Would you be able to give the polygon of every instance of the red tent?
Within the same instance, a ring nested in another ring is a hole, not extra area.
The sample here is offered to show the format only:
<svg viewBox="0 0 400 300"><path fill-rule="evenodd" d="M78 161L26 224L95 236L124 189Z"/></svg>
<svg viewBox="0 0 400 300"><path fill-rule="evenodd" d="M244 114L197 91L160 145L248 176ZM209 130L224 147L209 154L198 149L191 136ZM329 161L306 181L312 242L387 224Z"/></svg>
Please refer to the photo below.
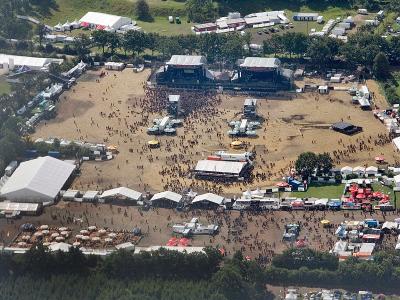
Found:
<svg viewBox="0 0 400 300"><path fill-rule="evenodd" d="M373 192L372 196L378 198L380 198L384 195L380 192Z"/></svg>
<svg viewBox="0 0 400 300"><path fill-rule="evenodd" d="M183 246L185 247L189 246L190 242L190 240L186 238L181 238L179 241L179 246Z"/></svg>
<svg viewBox="0 0 400 300"><path fill-rule="evenodd" d="M166 245L169 246L177 246L178 244L178 239L175 237L171 238L170 238L167 243Z"/></svg>
<svg viewBox="0 0 400 300"><path fill-rule="evenodd" d="M290 185L286 182L278 182L276 185L276 186L281 187L287 187Z"/></svg>
<svg viewBox="0 0 400 300"><path fill-rule="evenodd" d="M103 30L107 27L102 25L101 25L97 25L96 28L98 30Z"/></svg>
<svg viewBox="0 0 400 300"><path fill-rule="evenodd" d="M82 22L81 25L83 27L89 27L90 25L90 24L86 22Z"/></svg>
<svg viewBox="0 0 400 300"><path fill-rule="evenodd" d="M297 241L296 242L296 247L301 248L302 248L306 246L306 244L304 240L305 239L301 239Z"/></svg>
<svg viewBox="0 0 400 300"><path fill-rule="evenodd" d="M378 156L377 157L376 155L375 160L380 163L384 161L385 160L384 156L380 155Z"/></svg>
<svg viewBox="0 0 400 300"><path fill-rule="evenodd" d="M357 194L356 198L359 199L365 199L365 194L361 193L360 193L358 194Z"/></svg>

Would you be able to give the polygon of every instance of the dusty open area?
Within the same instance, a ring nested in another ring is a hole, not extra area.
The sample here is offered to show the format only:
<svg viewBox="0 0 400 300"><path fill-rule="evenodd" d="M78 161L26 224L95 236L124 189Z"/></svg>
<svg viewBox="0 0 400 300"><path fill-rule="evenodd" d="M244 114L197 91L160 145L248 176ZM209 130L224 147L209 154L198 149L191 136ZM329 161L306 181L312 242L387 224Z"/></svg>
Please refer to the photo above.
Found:
<svg viewBox="0 0 400 300"><path fill-rule="evenodd" d="M184 187L191 187L198 191L206 190L229 194L238 193L248 188L265 187L280 179L286 174L300 153L306 151L331 153L338 167L348 165L353 166L374 164L374 157L382 153L390 164L395 162L396 154L383 124L374 118L371 111L363 111L357 106L351 104L351 97L346 91L332 91L327 96L311 92L293 95L292 100L268 99L259 99L258 114L265 119L257 138L240 138L249 145L247 150L255 150L257 154L255 159L254 178L248 183L223 184L197 180L190 176L190 170L194 168L198 159L203 159L217 150L229 150L231 139L226 132L230 129L227 122L239 118L245 96L218 95L181 92L184 106L191 111L184 119L183 126L177 129L177 136L157 136L162 146L158 149L148 149L147 142L155 138L146 134L146 129L152 124L152 120L166 115L165 105L167 92L146 92L144 88L149 71L134 74L130 68L120 72L108 72L105 77L99 78L100 70L87 72L73 89L64 93L58 105L58 114L56 118L46 123L42 122L32 138L56 137L117 145L120 152L111 162L85 162L82 166L82 175L73 182L73 188L84 190L91 189L105 189L122 185L142 191L159 191L170 189L180 192ZM332 131L330 125L341 120L363 127L363 132L351 137ZM375 83L367 82L368 86L375 92L378 106L384 106ZM318 83L317 79L306 79L297 83L300 87L306 83Z"/></svg>
<svg viewBox="0 0 400 300"><path fill-rule="evenodd" d="M131 230L136 227L140 227L144 235L138 245L142 246L165 245L173 235L171 226L176 223L187 222L196 215L202 224L220 224L220 233L214 237L206 236L195 236L191 241L192 246L202 246L225 247L228 255L239 249L252 258L259 258L261 263L267 263L275 253L279 253L288 248L290 244L281 240L285 224L296 223L302 224L299 238L306 238L307 244L312 248L322 250L330 250L337 239L334 233L337 225L346 220L363 220L372 216L359 211L349 212L311 212L299 211L289 212L281 211L258 213L241 213L237 211L227 211L223 213L217 213L210 211L201 211L179 212L169 209L152 209L146 212L134 207L125 207L102 204L95 205L86 203L73 203L61 202L56 205L46 208L41 216L35 217L24 217L20 220L12 221L0 218L0 239L8 243L14 238L21 224L26 223L31 223L37 226L44 224L57 227L66 226L77 232L94 224L99 228L108 228L116 230ZM396 236L385 235L382 246L393 249L396 240ZM394 213L388 213L384 216L380 213L371 215L382 222L385 218L390 222L396 217ZM320 222L323 218L332 221L333 228L329 229L323 228ZM83 220L74 223L74 218Z"/></svg>

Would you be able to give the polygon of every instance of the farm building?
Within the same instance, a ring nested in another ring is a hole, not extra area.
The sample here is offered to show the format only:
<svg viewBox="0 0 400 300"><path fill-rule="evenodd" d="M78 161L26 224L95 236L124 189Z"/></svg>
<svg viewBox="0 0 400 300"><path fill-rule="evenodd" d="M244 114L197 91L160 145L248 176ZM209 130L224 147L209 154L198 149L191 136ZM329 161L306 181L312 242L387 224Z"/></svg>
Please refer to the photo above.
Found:
<svg viewBox="0 0 400 300"><path fill-rule="evenodd" d="M198 24L194 25L192 29L195 33L199 34L200 33L209 32L213 32L217 30L218 28L217 24L215 23L205 23L203 24Z"/></svg>
<svg viewBox="0 0 400 300"><path fill-rule="evenodd" d="M293 15L293 20L296 21L317 21L319 14L317 13L304 13L298 12Z"/></svg>
<svg viewBox="0 0 400 300"><path fill-rule="evenodd" d="M75 169L75 165L47 156L45 157L40 157L36 159L24 162L23 161L3 186L0 191L0 197L17 202L51 202L55 200L63 186L67 183Z"/></svg>
<svg viewBox="0 0 400 300"><path fill-rule="evenodd" d="M64 61L61 59L46 58L36 57L20 56L5 54L0 54L0 65L2 65L2 68L5 69L13 70L20 67L26 67L32 70L41 70L44 68L48 68L50 64L55 63L60 64Z"/></svg>
<svg viewBox="0 0 400 300"><path fill-rule="evenodd" d="M87 12L79 21L82 27L91 27L100 30L108 29L117 30L125 25L131 24L132 20L130 18L107 14L103 13L93 12Z"/></svg>

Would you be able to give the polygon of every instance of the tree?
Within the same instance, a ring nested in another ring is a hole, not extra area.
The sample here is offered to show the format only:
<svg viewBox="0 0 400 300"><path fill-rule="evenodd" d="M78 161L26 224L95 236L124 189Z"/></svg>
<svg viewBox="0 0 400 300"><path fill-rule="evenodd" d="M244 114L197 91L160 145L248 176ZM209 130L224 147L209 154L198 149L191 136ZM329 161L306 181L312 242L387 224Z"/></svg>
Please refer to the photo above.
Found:
<svg viewBox="0 0 400 300"><path fill-rule="evenodd" d="M135 7L137 18L142 21L152 21L153 19L153 18L150 12L150 8L146 0L138 0L136 3Z"/></svg>
<svg viewBox="0 0 400 300"><path fill-rule="evenodd" d="M304 178L308 178L317 167L318 165L318 159L316 154L312 152L303 152L305 153L301 153L295 163L295 167L298 172L300 172L303 177Z"/></svg>
<svg viewBox="0 0 400 300"><path fill-rule="evenodd" d="M316 66L324 68L331 62L332 62L334 58L337 53L337 49L338 49L336 41L329 37L315 37L311 39L307 49L307 56L311 57L311 62Z"/></svg>
<svg viewBox="0 0 400 300"><path fill-rule="evenodd" d="M107 46L111 51L111 55L114 55L115 51L120 45L120 40L119 36L115 33L113 33L109 32L106 37L107 42Z"/></svg>
<svg viewBox="0 0 400 300"><path fill-rule="evenodd" d="M78 58L79 59L83 61L87 61L87 56L90 52L89 47L90 49L91 42L89 38L84 34L81 34L74 40L73 45L73 46L77 54Z"/></svg>
<svg viewBox="0 0 400 300"><path fill-rule="evenodd" d="M37 34L40 47L42 46L43 39L45 34L46 34L46 26L45 28L44 24L40 23L40 25L39 23L36 29L36 34Z"/></svg>
<svg viewBox="0 0 400 300"><path fill-rule="evenodd" d="M318 154L317 158L317 162L318 166L317 165L318 171L319 171L325 174L329 172L332 169L333 165L333 161L329 154L329 153L324 152L326 153Z"/></svg>
<svg viewBox="0 0 400 300"><path fill-rule="evenodd" d="M373 63L373 72L377 79L382 80L388 78L390 73L389 66L390 68L389 62L385 54L381 52L379 52L375 57Z"/></svg>
<svg viewBox="0 0 400 300"><path fill-rule="evenodd" d="M103 30L97 30L92 33L92 35L93 41L97 47L101 47L103 55L104 55L105 51L105 48L107 44L108 38L108 32Z"/></svg>
<svg viewBox="0 0 400 300"><path fill-rule="evenodd" d="M196 22L202 22L211 21L215 19L216 15L216 11L214 6L212 0L188 0L185 5L189 20Z"/></svg>

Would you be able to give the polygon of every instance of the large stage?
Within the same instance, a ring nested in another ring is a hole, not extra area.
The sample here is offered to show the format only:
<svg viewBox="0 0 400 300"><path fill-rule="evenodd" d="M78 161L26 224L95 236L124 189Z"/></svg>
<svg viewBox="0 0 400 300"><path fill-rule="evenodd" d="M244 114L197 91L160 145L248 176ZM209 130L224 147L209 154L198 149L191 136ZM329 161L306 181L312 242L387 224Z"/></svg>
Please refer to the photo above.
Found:
<svg viewBox="0 0 400 300"><path fill-rule="evenodd" d="M206 65L206 59L202 56L195 56L173 55L169 61L159 68L154 70L150 76L149 80L152 86L165 86L170 88L195 89L227 90L249 92L274 92L291 90L293 87L293 73L291 70L282 68L279 59L273 58L248 57L238 62L236 69L225 73L209 70Z"/></svg>

